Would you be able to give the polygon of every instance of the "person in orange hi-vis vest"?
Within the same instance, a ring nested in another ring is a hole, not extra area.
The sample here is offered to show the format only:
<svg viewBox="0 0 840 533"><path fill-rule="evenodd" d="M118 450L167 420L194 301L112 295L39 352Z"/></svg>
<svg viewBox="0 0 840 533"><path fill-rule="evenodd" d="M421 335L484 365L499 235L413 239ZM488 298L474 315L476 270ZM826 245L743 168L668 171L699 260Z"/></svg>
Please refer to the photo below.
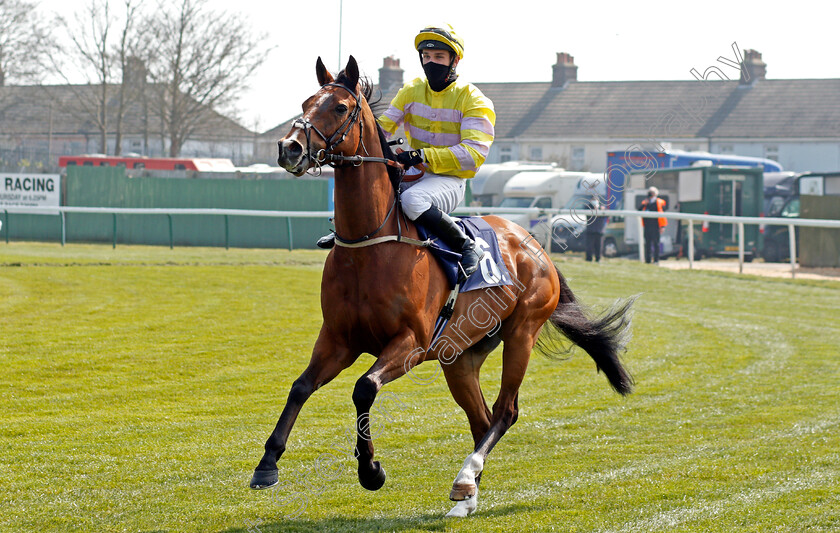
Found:
<svg viewBox="0 0 840 533"><path fill-rule="evenodd" d="M660 236L667 224L667 219L663 217L657 218L643 218L644 236L644 254L646 263L659 263L660 245ZM666 201L659 197L659 190L655 187L651 186L648 190L648 195L646 199L642 201L640 211L651 211L664 212L666 207Z"/></svg>

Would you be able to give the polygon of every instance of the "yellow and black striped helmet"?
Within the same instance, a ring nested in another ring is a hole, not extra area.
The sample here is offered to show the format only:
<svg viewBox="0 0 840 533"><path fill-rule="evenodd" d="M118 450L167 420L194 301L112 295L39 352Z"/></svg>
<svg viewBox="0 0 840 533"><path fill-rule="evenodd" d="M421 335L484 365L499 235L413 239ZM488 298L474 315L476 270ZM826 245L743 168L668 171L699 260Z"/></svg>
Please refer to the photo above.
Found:
<svg viewBox="0 0 840 533"><path fill-rule="evenodd" d="M463 41L455 32L451 25L447 24L440 26L428 26L421 30L415 38L415 47L420 53L424 49L442 49L447 50L456 54L459 60L463 59L464 51L464 45Z"/></svg>

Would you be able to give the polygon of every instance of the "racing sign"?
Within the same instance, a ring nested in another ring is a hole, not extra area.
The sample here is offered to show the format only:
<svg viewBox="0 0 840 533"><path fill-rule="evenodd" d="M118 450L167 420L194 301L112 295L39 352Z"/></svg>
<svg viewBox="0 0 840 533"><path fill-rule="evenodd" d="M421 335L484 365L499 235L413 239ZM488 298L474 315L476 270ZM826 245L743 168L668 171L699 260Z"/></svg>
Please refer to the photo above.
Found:
<svg viewBox="0 0 840 533"><path fill-rule="evenodd" d="M58 207L60 203L60 174L20 174L0 173L0 210L9 207L23 208L28 207ZM50 214L59 214L57 210ZM51 213L43 211L36 211L40 213Z"/></svg>

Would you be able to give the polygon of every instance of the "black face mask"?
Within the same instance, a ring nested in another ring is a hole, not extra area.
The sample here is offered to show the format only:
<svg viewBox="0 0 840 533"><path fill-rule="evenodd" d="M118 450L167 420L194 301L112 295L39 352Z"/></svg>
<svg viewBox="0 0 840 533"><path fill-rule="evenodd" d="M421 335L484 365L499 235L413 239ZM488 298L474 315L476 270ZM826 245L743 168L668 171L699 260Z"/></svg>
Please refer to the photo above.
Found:
<svg viewBox="0 0 840 533"><path fill-rule="evenodd" d="M430 86L433 91L438 92L442 91L452 83L456 76L450 76L451 72L451 67L448 65L443 65L432 62L429 62L423 65L423 69L425 73Z"/></svg>

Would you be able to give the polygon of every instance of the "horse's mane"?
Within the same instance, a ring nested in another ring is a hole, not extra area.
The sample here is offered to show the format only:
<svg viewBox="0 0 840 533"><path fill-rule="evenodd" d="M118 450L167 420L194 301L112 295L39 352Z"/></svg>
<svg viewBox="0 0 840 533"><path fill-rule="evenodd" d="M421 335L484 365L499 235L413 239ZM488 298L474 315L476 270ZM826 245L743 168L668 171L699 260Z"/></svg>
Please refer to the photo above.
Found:
<svg viewBox="0 0 840 533"><path fill-rule="evenodd" d="M382 101L383 94L379 90L377 97L373 99L374 88L369 78L360 76L358 81L362 95L367 102L375 118L379 116L388 103ZM387 140L384 132L376 121L377 130L383 155L387 159L394 161L395 156ZM403 173L399 168L389 165L385 165L393 188L398 191L399 185L401 181ZM338 75L335 82L348 85L350 81L343 69Z"/></svg>

